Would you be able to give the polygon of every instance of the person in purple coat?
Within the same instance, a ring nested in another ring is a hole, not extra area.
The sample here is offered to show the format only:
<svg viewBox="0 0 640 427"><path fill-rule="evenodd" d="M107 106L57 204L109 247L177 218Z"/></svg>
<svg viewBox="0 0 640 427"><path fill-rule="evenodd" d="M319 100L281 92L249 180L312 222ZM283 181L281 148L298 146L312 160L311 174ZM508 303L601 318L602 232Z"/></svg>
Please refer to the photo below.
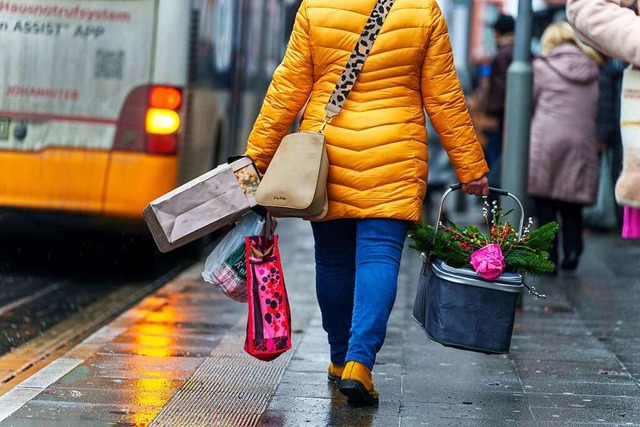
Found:
<svg viewBox="0 0 640 427"><path fill-rule="evenodd" d="M541 38L542 56L533 60L534 80L534 103L531 127L528 192L535 202L535 212L540 225L554 220L559 222L563 253L561 268L567 270L576 270L583 248L582 206L593 204L596 200L599 175L597 124L599 94L598 90L599 70L595 61L586 54L569 24L565 22L556 22L547 27ZM559 260L557 236L550 258L557 264Z"/></svg>

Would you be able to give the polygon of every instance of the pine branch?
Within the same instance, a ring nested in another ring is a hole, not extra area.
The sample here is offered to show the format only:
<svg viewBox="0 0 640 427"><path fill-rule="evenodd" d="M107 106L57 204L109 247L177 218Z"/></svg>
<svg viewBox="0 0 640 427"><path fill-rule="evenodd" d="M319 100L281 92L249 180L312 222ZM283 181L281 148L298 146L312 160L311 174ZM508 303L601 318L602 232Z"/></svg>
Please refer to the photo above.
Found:
<svg viewBox="0 0 640 427"><path fill-rule="evenodd" d="M553 244L554 239L556 234L558 230L558 224L555 222L550 222L545 224L534 230L530 231L527 241L525 242L526 246L532 249L537 250L550 250Z"/></svg>
<svg viewBox="0 0 640 427"><path fill-rule="evenodd" d="M412 249L434 256L442 260L453 267L470 267L470 257L473 251L479 248L478 242L491 242L490 236L481 233L476 226L459 227L450 222L443 230L437 230L433 226L423 223L414 224L409 231L409 237L414 241L409 245ZM508 238L501 238L498 242L502 247L506 266L505 270L522 274L539 275L551 272L555 269L554 263L550 261L548 252L551 248L558 229L558 223L551 222L529 232L525 239L516 242ZM498 209L496 216L500 218L506 217Z"/></svg>
<svg viewBox="0 0 640 427"><path fill-rule="evenodd" d="M519 249L513 249L505 259L507 267L505 270L521 274L540 275L551 272L555 269L555 264L549 260L549 256L548 252L542 251L531 251Z"/></svg>

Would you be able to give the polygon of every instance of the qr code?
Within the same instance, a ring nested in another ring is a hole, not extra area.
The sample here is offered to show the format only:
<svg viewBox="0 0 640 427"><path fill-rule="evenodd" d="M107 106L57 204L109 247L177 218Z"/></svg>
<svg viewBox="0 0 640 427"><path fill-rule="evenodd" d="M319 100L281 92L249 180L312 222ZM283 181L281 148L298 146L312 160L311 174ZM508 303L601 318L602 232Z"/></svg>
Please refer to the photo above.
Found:
<svg viewBox="0 0 640 427"><path fill-rule="evenodd" d="M123 70L125 53L124 50L97 50L96 54L95 73L95 78L100 79L121 79Z"/></svg>

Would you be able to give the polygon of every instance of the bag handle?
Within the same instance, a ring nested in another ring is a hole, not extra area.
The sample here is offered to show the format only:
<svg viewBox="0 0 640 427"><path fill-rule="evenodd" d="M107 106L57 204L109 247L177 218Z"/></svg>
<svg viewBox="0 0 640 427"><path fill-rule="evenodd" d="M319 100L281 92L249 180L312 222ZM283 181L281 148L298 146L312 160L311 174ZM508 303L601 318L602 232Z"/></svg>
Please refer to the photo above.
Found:
<svg viewBox="0 0 640 427"><path fill-rule="evenodd" d="M348 96L358 77L388 14L395 0L378 0L367 21L363 29L356 45L346 64L344 69L325 107L325 113L324 122L319 133L323 133L326 124L331 122L331 119L340 113Z"/></svg>
<svg viewBox="0 0 640 427"><path fill-rule="evenodd" d="M263 232L263 238L267 241L273 240L275 232L275 220L271 212L265 209L267 215L264 215L265 221Z"/></svg>

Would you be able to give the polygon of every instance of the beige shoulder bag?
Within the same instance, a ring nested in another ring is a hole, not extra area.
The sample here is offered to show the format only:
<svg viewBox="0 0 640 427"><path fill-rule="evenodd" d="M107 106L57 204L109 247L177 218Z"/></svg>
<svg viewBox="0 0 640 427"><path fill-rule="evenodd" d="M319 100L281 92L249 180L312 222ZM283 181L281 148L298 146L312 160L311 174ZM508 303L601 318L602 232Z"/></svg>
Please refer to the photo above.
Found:
<svg viewBox="0 0 640 427"><path fill-rule="evenodd" d="M325 108L324 122L318 132L299 132L287 135L281 142L267 170L258 187L255 197L258 204L265 207L276 217L296 217L315 220L322 219L326 214L328 209L327 184L326 186L329 165L324 134L324 128L341 110L362 68L387 15L395 0L378 0L344 69Z"/></svg>

